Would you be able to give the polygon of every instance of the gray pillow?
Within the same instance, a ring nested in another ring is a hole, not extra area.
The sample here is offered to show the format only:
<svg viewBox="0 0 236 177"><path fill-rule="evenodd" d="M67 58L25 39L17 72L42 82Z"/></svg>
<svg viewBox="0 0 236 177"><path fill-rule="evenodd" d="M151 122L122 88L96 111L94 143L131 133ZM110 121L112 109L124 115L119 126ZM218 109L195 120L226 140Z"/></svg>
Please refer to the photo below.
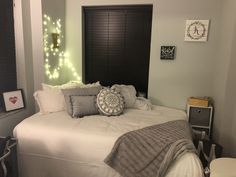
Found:
<svg viewBox="0 0 236 177"><path fill-rule="evenodd" d="M121 94L116 91L112 89L106 88L105 88L101 90L97 96L97 105L99 109L99 111L102 115L113 116L117 116L121 114L122 114L124 107L124 99Z"/></svg>
<svg viewBox="0 0 236 177"><path fill-rule="evenodd" d="M62 93L64 94L66 105L66 109L69 115L74 116L72 115L73 113L73 109L71 100L71 96L96 96L102 88L102 86L95 86L97 87L83 88L76 88L66 89L62 89Z"/></svg>
<svg viewBox="0 0 236 177"><path fill-rule="evenodd" d="M95 104L96 98L96 96L71 96L72 110L72 116L75 117L82 117L88 115L94 115L99 113L97 108Z"/></svg>

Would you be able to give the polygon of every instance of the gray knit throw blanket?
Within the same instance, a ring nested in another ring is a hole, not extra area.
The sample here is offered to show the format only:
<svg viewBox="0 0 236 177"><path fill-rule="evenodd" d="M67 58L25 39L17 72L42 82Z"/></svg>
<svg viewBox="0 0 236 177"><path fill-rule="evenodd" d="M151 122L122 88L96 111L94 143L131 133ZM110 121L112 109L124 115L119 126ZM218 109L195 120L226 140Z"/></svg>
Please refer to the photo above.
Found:
<svg viewBox="0 0 236 177"><path fill-rule="evenodd" d="M147 127L137 130L126 133L120 137L119 137L110 153L104 161L105 163L114 169L121 175L124 177L162 177L166 174L167 170L177 158L181 157L184 153L189 152L197 152L192 142L191 130L189 125L187 121L182 120L178 120L165 123Z"/></svg>

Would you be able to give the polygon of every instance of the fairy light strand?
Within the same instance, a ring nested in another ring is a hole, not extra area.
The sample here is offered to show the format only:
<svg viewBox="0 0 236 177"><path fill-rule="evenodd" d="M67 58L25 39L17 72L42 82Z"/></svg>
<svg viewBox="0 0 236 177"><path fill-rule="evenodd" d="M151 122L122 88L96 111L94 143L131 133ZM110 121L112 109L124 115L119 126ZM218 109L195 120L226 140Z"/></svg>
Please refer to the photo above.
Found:
<svg viewBox="0 0 236 177"><path fill-rule="evenodd" d="M44 31L43 29L44 34L43 38L44 48L44 60L45 64L44 65L45 69L45 73L48 78L56 80L60 77L60 72L64 66L68 67L72 73L73 76L76 80L81 81L81 77L77 73L75 68L69 59L69 54L57 48L54 48L53 44L49 39L50 36L52 32L54 32L58 34L58 36L57 40L58 46L60 46L63 39L62 30L61 19L56 20L56 22L52 22L51 18L47 15L45 14L43 19L43 23ZM58 66L51 66L49 61L51 56L56 57L58 58L59 62L58 61ZM53 31L51 30L49 29L53 29Z"/></svg>

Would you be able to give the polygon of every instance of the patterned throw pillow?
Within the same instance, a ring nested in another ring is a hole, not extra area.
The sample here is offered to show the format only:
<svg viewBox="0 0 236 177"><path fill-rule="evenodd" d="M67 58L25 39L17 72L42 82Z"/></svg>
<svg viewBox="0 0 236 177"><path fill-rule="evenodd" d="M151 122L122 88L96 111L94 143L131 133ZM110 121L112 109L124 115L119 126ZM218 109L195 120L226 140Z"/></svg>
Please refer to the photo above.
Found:
<svg viewBox="0 0 236 177"><path fill-rule="evenodd" d="M99 94L97 96L97 105L100 113L104 115L111 116L116 116L121 115L124 109L124 100L120 93L112 89L108 88L103 88L105 89L100 90Z"/></svg>

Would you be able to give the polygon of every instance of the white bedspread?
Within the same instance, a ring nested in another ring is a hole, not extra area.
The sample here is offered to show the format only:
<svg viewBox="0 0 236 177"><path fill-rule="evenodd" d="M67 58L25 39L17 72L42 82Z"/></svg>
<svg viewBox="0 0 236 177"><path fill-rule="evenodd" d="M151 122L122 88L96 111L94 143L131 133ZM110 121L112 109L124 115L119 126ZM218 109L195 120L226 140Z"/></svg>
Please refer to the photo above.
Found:
<svg viewBox="0 0 236 177"><path fill-rule="evenodd" d="M36 114L26 119L16 126L14 130L14 135L18 140L18 154L20 171L21 177L119 177L121 176L103 162L104 159L112 149L114 143L119 136L126 132L155 124L163 123L172 120L187 119L186 113L182 111L158 106L155 106L152 111L145 111L134 109L126 109L123 115L116 117L109 117L96 115L78 119L72 119L65 111L44 115ZM177 160L174 164L168 171L166 177L202 177L202 172L200 163L198 157L192 153L188 153Z"/></svg>

